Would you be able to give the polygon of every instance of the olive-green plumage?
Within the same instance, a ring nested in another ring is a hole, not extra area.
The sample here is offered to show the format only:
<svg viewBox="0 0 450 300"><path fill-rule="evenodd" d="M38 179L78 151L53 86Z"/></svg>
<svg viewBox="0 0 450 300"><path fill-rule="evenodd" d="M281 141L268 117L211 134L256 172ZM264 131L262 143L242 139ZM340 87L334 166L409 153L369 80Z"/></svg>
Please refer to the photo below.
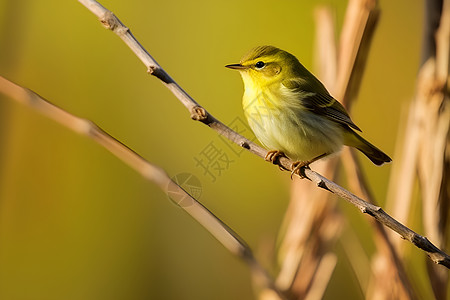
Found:
<svg viewBox="0 0 450 300"><path fill-rule="evenodd" d="M330 95L322 83L301 64L292 54L272 46L260 46L253 49L242 58L239 64L227 65L228 68L239 70L244 81L245 91L243 98L244 111L250 126L261 143L271 150L277 150L282 152L292 159L302 161L311 161L317 157L334 153L340 150L343 144L356 148L362 152L377 166L392 160L387 155L364 139L354 131L361 131L353 122L344 107Z"/></svg>

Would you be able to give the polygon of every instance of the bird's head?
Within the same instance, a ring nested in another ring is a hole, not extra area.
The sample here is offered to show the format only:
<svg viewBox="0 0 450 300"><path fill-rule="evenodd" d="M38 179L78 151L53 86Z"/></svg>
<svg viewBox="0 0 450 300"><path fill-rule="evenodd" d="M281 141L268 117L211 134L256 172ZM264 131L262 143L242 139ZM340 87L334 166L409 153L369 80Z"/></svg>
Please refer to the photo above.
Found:
<svg viewBox="0 0 450 300"><path fill-rule="evenodd" d="M246 88L256 87L263 88L275 83L280 82L285 79L295 76L295 70L298 70L300 64L296 57L287 52L272 46L258 46L249 51L241 60L239 64L232 64L225 66L228 68L240 71Z"/></svg>

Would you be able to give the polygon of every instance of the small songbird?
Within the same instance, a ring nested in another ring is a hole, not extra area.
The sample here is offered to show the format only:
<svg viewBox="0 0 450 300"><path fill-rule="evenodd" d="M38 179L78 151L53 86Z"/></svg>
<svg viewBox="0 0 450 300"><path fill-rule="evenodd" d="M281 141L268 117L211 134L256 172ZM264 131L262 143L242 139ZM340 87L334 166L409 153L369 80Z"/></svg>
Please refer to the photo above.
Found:
<svg viewBox="0 0 450 300"><path fill-rule="evenodd" d="M244 112L249 124L259 141L270 150L266 156L266 160L276 163L278 158L284 155L295 161L292 167L293 173L319 159L339 151L343 145L354 147L361 151L376 165L381 165L386 162L390 162L391 158L359 135L354 130L361 131L350 118L345 108L335 99L331 96L322 83L299 62L296 57L287 52L272 46L260 46L251 50L241 59L240 63L227 65L227 68L238 70L242 77L245 88L243 99Z"/></svg>

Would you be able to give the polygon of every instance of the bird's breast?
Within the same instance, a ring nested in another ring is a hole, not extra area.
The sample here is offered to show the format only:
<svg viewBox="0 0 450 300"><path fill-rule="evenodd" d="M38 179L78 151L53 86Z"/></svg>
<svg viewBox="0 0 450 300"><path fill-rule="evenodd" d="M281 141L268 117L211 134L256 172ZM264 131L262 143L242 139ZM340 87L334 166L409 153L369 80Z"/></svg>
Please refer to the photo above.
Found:
<svg viewBox="0 0 450 300"><path fill-rule="evenodd" d="M246 118L255 135L262 144L269 149L282 151L293 159L302 160L308 160L325 153L331 153L339 150L342 144L341 129L335 123L307 110L302 104L300 98L305 95L295 95L288 93L282 89L246 89L243 99L243 106Z"/></svg>
<svg viewBox="0 0 450 300"><path fill-rule="evenodd" d="M275 149L280 146L277 142L281 136L280 128L283 128L289 121L289 114L293 113L290 108L285 105L284 100L277 92L270 89L246 89L243 98L243 106L244 112L249 124L256 136L264 146Z"/></svg>

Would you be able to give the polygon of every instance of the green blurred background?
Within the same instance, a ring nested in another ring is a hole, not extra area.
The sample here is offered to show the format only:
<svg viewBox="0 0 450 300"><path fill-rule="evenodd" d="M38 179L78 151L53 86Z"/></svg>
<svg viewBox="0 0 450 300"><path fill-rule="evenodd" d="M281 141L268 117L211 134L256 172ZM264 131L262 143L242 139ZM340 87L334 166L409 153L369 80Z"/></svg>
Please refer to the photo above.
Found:
<svg viewBox="0 0 450 300"><path fill-rule="evenodd" d="M226 251L209 233L169 200L155 185L150 184L97 144L66 129L32 110L0 96L0 299L250 299L254 297L249 271L246 265ZM195 175L202 184L201 201L243 237L267 266L271 263L270 253L260 252L261 245L274 242L288 203L290 180L288 175L253 155L223 142L214 131L190 119L186 110L160 82L146 74L146 69L117 36L102 28L94 15L76 1L31 1L0 0L0 75L31 89L55 104L77 115L91 120L149 160L162 167L172 176L185 172ZM237 62L245 52L256 45L271 44L294 53L308 68L313 69L315 27L314 10L319 5L330 5L340 29L345 13L346 1L193 1L130 1L104 0L102 4L114 12L153 56L179 84L210 112L225 123L244 119L241 104L243 88L239 74L223 68L225 64ZM413 95L415 78L418 69L423 1L402 0L398 1L381 0L380 7L382 12L371 50L358 101L352 112L352 119L364 130L364 136L389 154L393 155L402 113ZM337 246L338 264L325 295L326 299L363 299L342 247ZM232 160L213 180L195 161L212 144ZM347 229L357 227L367 254L374 251L368 219L343 201L341 206L349 218ZM378 201L384 203L391 166L376 167L364 158L364 166ZM416 275L415 282L427 292L425 280Z"/></svg>

